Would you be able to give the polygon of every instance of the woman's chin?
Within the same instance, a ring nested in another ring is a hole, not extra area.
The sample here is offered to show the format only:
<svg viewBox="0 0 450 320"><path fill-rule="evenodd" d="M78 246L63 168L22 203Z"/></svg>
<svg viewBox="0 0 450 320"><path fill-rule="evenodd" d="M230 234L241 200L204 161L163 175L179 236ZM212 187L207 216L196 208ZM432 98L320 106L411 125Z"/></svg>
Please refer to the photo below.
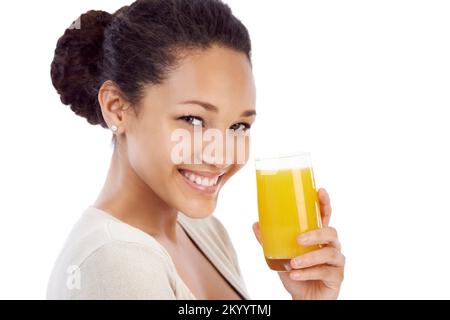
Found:
<svg viewBox="0 0 450 320"><path fill-rule="evenodd" d="M205 201L200 201L202 202L197 204L193 203L192 203L188 206L185 205L180 207L182 208L178 211L180 211L185 215L191 218L196 219L200 219L205 218L211 215L214 211L216 207L216 201L209 200L206 204Z"/></svg>

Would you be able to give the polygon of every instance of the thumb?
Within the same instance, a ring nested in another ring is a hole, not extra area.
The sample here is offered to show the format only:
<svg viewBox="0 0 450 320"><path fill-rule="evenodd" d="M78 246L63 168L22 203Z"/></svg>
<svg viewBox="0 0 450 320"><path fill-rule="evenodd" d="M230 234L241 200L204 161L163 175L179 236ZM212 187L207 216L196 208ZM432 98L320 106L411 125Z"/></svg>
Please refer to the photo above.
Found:
<svg viewBox="0 0 450 320"><path fill-rule="evenodd" d="M259 223L257 222L255 222L252 226L253 231L258 242L261 244L260 230Z"/></svg>

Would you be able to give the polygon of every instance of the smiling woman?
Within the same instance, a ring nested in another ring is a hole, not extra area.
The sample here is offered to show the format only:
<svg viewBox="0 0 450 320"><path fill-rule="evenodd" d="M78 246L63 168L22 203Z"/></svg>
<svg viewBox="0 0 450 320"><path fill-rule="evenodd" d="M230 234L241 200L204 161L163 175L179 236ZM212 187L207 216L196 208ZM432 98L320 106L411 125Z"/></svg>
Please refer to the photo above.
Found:
<svg viewBox="0 0 450 320"><path fill-rule="evenodd" d="M255 119L256 92L251 61L251 43L247 29L232 13L229 7L219 0L139 0L111 15L102 11L90 11L82 15L59 39L51 67L52 82L63 102L91 124L112 129L114 147L109 170L103 187L94 203L89 205L72 230L56 262L48 284L47 298L54 299L247 299L248 295L240 270L236 253L226 230L214 215L219 193L224 184L247 163L249 154L249 131ZM337 299L343 278L345 259L341 252L336 230L328 226L331 209L329 198L325 190L319 190L320 209L324 227L313 234L303 234L309 241L298 245L321 246L318 250L291 259L292 273L279 275L284 286L294 299ZM179 146L173 135L181 131L189 138L184 141L182 161L174 161L174 152ZM259 242L259 226L256 222L252 228ZM199 136L201 141L216 140L213 145L198 143Z"/></svg>
<svg viewBox="0 0 450 320"><path fill-rule="evenodd" d="M226 231L213 213L221 187L244 165L248 158L248 142L244 146L245 163L211 161L201 157L204 148L193 145L188 156L201 161L174 163L170 155L176 143L170 139L173 132L180 129L193 133L200 128L247 133L255 119L255 89L251 61L251 44L247 30L226 5L218 0L140 0L112 14L101 11L90 11L82 15L59 39L51 67L52 81L64 104L69 105L74 113L87 119L88 123L112 129L114 149L106 181L95 202L88 206L69 236L52 272L48 287L47 298L55 299L247 299L248 295L240 271L236 254ZM214 150L226 156L236 150L223 143L223 150Z"/></svg>

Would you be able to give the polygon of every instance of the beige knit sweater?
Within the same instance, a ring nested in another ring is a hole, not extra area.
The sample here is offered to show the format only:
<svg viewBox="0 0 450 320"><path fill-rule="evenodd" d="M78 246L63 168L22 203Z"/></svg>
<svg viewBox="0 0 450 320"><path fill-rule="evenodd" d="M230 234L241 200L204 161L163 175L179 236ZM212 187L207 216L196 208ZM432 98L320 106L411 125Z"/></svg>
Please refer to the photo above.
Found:
<svg viewBox="0 0 450 320"><path fill-rule="evenodd" d="M170 256L163 246L148 234L123 222L102 210L89 206L74 226L55 264L48 284L47 299L196 299L178 274ZM203 219L192 219L180 213L177 220L194 242L237 292L245 299L250 299L241 274L236 253L227 232L219 220L212 215Z"/></svg>

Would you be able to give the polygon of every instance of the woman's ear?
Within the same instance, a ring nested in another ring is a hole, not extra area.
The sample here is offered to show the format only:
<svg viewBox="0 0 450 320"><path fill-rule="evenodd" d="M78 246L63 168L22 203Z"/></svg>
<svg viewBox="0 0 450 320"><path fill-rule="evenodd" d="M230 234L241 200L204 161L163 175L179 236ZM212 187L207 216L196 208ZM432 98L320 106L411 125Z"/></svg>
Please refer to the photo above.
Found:
<svg viewBox="0 0 450 320"><path fill-rule="evenodd" d="M98 95L98 100L101 107L101 111L104 119L108 127L116 126L117 128L116 134L123 133L125 128L125 121L124 117L125 111L129 108L129 104L124 97L123 93L117 85L113 81L109 80L104 82L100 88Z"/></svg>

